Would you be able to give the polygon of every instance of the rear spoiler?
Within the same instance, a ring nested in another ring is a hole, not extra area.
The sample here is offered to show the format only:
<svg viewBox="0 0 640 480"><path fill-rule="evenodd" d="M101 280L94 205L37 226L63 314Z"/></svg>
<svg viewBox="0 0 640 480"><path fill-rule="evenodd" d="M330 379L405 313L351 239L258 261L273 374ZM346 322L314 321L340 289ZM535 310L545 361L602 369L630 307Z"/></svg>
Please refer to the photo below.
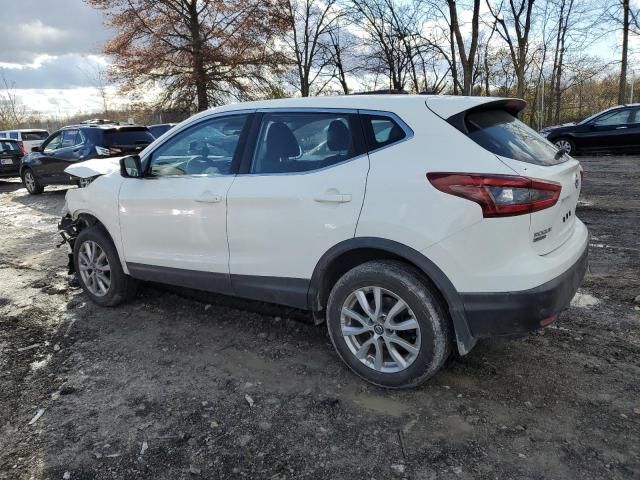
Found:
<svg viewBox="0 0 640 480"><path fill-rule="evenodd" d="M494 110L502 110L507 112L516 117L526 107L527 102L521 99L509 98L507 99L498 99L481 103L454 114L444 119L450 124L460 131L466 134L468 133L467 125L465 121L467 114L471 113Z"/></svg>

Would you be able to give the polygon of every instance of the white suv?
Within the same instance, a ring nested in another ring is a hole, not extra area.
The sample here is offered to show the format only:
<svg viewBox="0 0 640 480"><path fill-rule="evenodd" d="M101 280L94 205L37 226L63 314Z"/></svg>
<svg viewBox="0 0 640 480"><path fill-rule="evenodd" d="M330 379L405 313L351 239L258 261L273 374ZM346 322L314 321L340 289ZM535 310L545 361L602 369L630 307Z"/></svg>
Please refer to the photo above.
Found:
<svg viewBox="0 0 640 480"><path fill-rule="evenodd" d="M574 215L581 183L581 165L515 118L526 103L513 99L397 95L329 97L254 102L222 107L193 116L147 147L139 156L92 160L66 168L69 174L86 179L86 187L67 192L67 211L59 227L71 245L70 261L86 294L99 305L112 306L135 296L137 280L148 280L265 301L311 310L317 322L325 321L337 353L355 373L374 384L394 388L416 386L441 368L454 346L466 355L480 338L526 332L548 325L567 307L586 271L588 231Z"/></svg>

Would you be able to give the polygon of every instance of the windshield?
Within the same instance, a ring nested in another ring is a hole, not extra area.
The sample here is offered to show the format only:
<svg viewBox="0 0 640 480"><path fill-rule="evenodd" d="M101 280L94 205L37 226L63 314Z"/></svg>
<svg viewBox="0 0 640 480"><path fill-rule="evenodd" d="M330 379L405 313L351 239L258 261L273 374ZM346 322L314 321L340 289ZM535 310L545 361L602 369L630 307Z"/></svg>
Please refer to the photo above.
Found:
<svg viewBox="0 0 640 480"><path fill-rule="evenodd" d="M469 113L466 117L466 121L469 137L482 147L497 155L536 165L555 165L566 161L567 157L563 155L557 156L558 149L532 129L508 112L501 110L486 111Z"/></svg>

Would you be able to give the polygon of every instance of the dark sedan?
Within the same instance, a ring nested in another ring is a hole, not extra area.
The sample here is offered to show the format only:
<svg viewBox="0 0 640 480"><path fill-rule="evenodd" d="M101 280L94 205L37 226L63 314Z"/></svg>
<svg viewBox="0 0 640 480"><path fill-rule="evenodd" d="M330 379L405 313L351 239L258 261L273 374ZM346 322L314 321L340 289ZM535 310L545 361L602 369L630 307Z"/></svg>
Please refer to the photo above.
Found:
<svg viewBox="0 0 640 480"><path fill-rule="evenodd" d="M42 193L46 185L61 185L74 184L77 180L64 172L65 168L74 163L96 158L103 158L116 157L139 153L155 139L147 128L142 126L122 126L102 124L81 124L64 128L54 133L45 140L40 147L36 147L22 159L20 174L24 184L30 194L34 195Z"/></svg>
<svg viewBox="0 0 640 480"><path fill-rule="evenodd" d="M17 140L5 138L1 138L0 141L0 177L15 177L19 176L20 161L22 156L19 143Z"/></svg>
<svg viewBox="0 0 640 480"><path fill-rule="evenodd" d="M640 151L640 104L619 106L600 112L577 123L544 128L540 133L557 146L570 154L593 152L626 152Z"/></svg>

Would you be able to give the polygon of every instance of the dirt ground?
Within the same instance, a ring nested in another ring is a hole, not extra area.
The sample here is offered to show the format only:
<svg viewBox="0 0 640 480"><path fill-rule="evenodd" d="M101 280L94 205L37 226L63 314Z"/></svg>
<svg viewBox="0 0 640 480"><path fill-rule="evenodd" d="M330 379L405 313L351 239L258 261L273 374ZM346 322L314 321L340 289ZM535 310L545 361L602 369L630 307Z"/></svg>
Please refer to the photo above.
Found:
<svg viewBox="0 0 640 480"><path fill-rule="evenodd" d="M633 299L640 294L640 157L582 157L586 175L579 215L591 230L591 269L573 305L552 328L524 337L483 341L466 357L455 359L431 381L415 391L391 392L369 386L347 371L334 352L324 328L306 323L307 313L210 296L181 295L160 286L146 285L134 302L115 309L103 309L89 303L81 291L68 285L65 249L56 249L56 225L64 199L64 189L49 189L39 197L30 197L17 180L0 181L0 479L195 479L200 478L307 479L607 479L640 478L640 311Z"/></svg>

